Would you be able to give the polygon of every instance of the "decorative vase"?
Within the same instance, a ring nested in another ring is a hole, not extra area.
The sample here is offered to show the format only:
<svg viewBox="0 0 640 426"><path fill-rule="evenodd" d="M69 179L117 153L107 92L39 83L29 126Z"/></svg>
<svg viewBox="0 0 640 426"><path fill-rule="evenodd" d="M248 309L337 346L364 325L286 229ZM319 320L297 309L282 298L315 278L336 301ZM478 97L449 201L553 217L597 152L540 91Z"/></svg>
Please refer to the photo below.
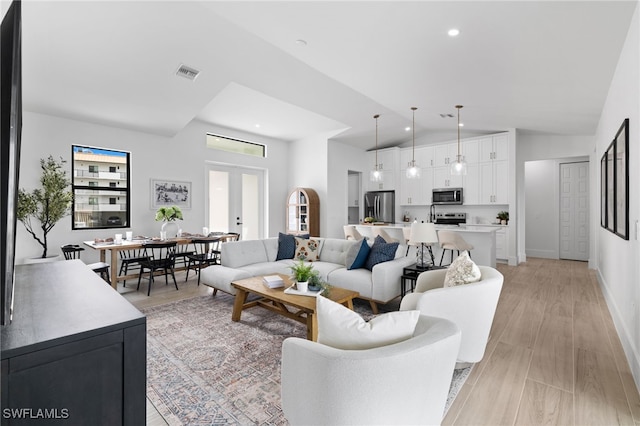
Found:
<svg viewBox="0 0 640 426"><path fill-rule="evenodd" d="M161 229L161 239L165 240L164 239L176 237L179 229L178 224L174 221L165 221L167 222L163 222Z"/></svg>
<svg viewBox="0 0 640 426"><path fill-rule="evenodd" d="M308 288L308 281L303 281L305 282L297 282L296 285L296 289L301 292L307 292Z"/></svg>
<svg viewBox="0 0 640 426"><path fill-rule="evenodd" d="M308 290L311 291L319 291L322 287L318 285L317 286L315 285L308 285Z"/></svg>

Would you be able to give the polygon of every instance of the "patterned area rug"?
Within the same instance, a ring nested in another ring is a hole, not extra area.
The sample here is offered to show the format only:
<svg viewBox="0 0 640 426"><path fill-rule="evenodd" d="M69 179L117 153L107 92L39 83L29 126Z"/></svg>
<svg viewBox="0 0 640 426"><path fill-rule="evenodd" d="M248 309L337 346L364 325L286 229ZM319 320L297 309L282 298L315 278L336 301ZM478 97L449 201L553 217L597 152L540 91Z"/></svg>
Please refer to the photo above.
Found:
<svg viewBox="0 0 640 426"><path fill-rule="evenodd" d="M169 425L209 425L236 424L287 425L280 406L280 362L282 341L289 336L304 337L306 333L304 325L261 308L254 308L243 311L241 322L231 322L233 297L219 293L216 297L202 296L142 310L147 316L147 396ZM447 405L447 410L469 374L471 368L455 370ZM356 305L356 309L368 320L371 316L368 305Z"/></svg>

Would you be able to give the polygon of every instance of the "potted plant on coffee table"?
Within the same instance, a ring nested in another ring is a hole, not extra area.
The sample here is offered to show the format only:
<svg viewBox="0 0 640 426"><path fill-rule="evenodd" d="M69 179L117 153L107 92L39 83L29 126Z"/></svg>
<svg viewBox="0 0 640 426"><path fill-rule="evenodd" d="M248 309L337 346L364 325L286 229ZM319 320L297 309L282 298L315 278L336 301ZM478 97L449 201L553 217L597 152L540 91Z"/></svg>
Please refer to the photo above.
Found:
<svg viewBox="0 0 640 426"><path fill-rule="evenodd" d="M313 264L308 264L301 260L290 267L292 271L292 279L296 281L296 289L303 292L307 291L308 287L308 282L310 277L314 275Z"/></svg>
<svg viewBox="0 0 640 426"><path fill-rule="evenodd" d="M25 227L27 231L42 247L41 259L47 259L48 249L48 235L58 221L69 214L69 208L73 199L73 193L68 189L70 183L63 165L67 162L61 158L59 162L51 155L46 159L40 159L41 170L40 187L29 192L22 188L19 189L16 217Z"/></svg>

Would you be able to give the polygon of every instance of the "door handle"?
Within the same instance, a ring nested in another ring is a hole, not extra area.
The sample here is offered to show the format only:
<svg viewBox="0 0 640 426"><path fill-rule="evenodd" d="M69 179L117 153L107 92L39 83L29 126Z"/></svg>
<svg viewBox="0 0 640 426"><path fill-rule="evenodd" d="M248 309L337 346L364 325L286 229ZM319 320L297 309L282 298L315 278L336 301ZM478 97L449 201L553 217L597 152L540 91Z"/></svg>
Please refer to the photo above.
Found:
<svg viewBox="0 0 640 426"><path fill-rule="evenodd" d="M236 222L236 225L241 225L244 223L240 222Z"/></svg>

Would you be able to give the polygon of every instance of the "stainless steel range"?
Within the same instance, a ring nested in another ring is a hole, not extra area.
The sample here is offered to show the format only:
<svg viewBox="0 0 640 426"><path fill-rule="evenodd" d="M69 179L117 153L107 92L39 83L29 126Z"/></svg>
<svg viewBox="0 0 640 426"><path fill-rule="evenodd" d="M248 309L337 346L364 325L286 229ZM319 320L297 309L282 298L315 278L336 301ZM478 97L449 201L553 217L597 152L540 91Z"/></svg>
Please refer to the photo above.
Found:
<svg viewBox="0 0 640 426"><path fill-rule="evenodd" d="M435 224L444 225L455 225L466 224L466 213L436 213L435 218Z"/></svg>

